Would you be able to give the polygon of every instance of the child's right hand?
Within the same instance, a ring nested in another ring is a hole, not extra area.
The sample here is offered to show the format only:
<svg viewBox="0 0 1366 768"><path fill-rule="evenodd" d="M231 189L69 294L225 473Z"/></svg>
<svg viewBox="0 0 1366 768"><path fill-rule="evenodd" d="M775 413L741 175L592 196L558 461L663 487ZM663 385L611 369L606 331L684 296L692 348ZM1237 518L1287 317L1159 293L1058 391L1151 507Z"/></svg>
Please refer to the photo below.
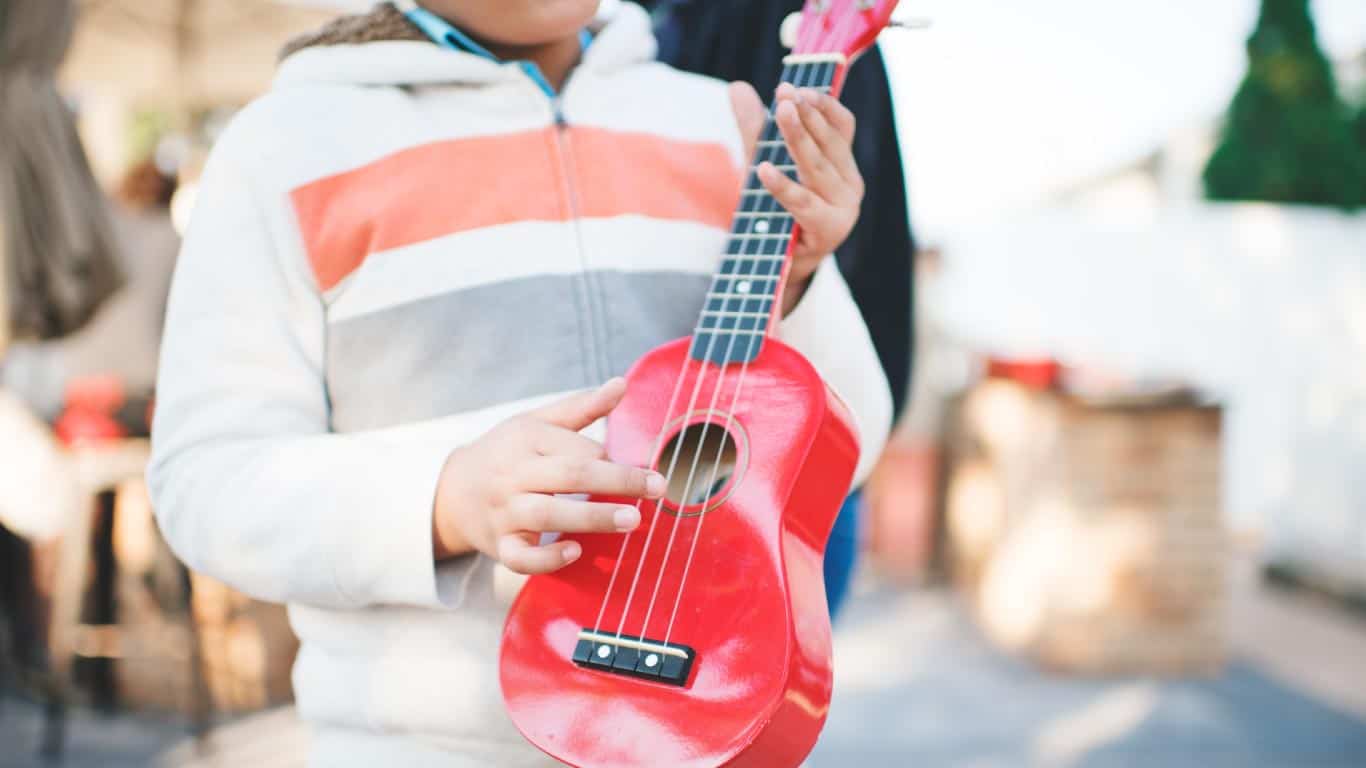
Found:
<svg viewBox="0 0 1366 768"><path fill-rule="evenodd" d="M633 506L557 498L555 494L589 494L633 498L657 498L663 495L666 480L656 472L608 462L603 445L578 433L613 410L625 394L625 379L613 379L594 391L578 394L499 424L477 440L452 452L441 472L433 516L434 554L438 560L475 550L496 558L515 573L532 574L552 572L576 560L583 553L577 541L560 541L542 546L538 545L543 532L628 532L640 525L640 512Z"/></svg>

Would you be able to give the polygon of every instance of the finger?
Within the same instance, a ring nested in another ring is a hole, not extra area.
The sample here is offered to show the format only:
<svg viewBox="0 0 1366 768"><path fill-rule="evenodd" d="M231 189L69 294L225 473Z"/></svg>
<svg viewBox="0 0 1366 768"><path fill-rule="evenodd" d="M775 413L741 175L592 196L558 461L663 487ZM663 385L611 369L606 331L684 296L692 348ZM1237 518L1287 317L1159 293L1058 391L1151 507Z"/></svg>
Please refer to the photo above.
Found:
<svg viewBox="0 0 1366 768"><path fill-rule="evenodd" d="M609 413L620 402L626 391L626 383L624 378L613 378L595 390L579 393L538 409L530 414L536 419L574 431L582 430Z"/></svg>
<svg viewBox="0 0 1366 768"><path fill-rule="evenodd" d="M810 104L821 113L845 144L851 144L856 134L857 121L854 113L836 98L828 94L814 92L815 96L810 100Z"/></svg>
<svg viewBox="0 0 1366 768"><path fill-rule="evenodd" d="M586 437L578 432L555 425L541 422L537 422L531 438L533 449L542 456L562 456L585 459L606 459L606 448L599 442Z"/></svg>
<svg viewBox="0 0 1366 768"><path fill-rule="evenodd" d="M498 543L498 556L503 565L515 572L529 575L553 572L577 560L582 554L582 547L578 542L570 540L557 542L543 546L535 546L540 537L535 534L514 533L500 537Z"/></svg>
<svg viewBox="0 0 1366 768"><path fill-rule="evenodd" d="M781 172L772 164L767 162L760 165L757 171L759 178L766 188L786 211L792 215L799 225L808 230L819 231L814 226L829 205L816 194Z"/></svg>
<svg viewBox="0 0 1366 768"><path fill-rule="evenodd" d="M530 492L572 494L580 493L635 498L658 498L664 494L665 479L656 472L606 461L558 457L544 457L527 464L519 480L522 490Z"/></svg>
<svg viewBox="0 0 1366 768"><path fill-rule="evenodd" d="M621 533L628 532L638 527L641 518L639 510L632 506L617 504L578 501L541 494L524 494L511 501L509 523L520 531L544 532Z"/></svg>
<svg viewBox="0 0 1366 768"><path fill-rule="evenodd" d="M807 90L798 104L798 110L803 122L811 133L812 137L832 166L847 182L861 184L862 180L858 170L852 147L854 132L854 115L836 99L828 95Z"/></svg>
<svg viewBox="0 0 1366 768"><path fill-rule="evenodd" d="M732 82L729 87L729 95L743 142L746 161L756 156L756 146L766 120L765 107L753 86L746 82Z"/></svg>
<svg viewBox="0 0 1366 768"><path fill-rule="evenodd" d="M807 119L808 114L826 131L830 130L823 117L809 108L800 108L795 99L781 101L774 113L789 151L796 165L802 184L833 203L843 198L843 193L838 187L844 183L842 178L825 152L817 142Z"/></svg>

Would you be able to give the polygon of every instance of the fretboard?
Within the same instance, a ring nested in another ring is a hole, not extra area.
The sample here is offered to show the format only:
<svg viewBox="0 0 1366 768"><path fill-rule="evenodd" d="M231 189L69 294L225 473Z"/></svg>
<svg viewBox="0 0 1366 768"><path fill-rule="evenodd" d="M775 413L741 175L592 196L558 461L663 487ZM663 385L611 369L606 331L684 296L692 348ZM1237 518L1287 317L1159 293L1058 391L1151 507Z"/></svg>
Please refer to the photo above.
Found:
<svg viewBox="0 0 1366 768"><path fill-rule="evenodd" d="M779 298L795 227L793 219L759 181L756 168L765 161L796 180L797 175L794 163L770 110L744 185L722 261L714 277L693 336L691 357L720 364L752 361L760 352L766 335L777 320ZM790 57L780 79L795 86L829 92L842 63L834 57Z"/></svg>

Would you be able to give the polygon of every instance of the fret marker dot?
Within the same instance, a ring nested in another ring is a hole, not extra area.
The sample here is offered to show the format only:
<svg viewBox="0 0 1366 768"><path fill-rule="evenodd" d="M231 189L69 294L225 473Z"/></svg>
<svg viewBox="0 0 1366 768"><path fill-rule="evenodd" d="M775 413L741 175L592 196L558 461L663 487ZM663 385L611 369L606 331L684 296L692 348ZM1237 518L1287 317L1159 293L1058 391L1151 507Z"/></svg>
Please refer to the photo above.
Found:
<svg viewBox="0 0 1366 768"><path fill-rule="evenodd" d="M597 653L600 658L606 659L610 655L611 651L609 646L603 645L599 647Z"/></svg>
<svg viewBox="0 0 1366 768"><path fill-rule="evenodd" d="M651 668L656 667L659 661L659 657L655 654L650 654L646 656L645 662L646 666Z"/></svg>
<svg viewBox="0 0 1366 768"><path fill-rule="evenodd" d="M736 283L735 288L735 292L742 294L749 294L752 289L752 282L747 280L743 280Z"/></svg>
<svg viewBox="0 0 1366 768"><path fill-rule="evenodd" d="M760 219L755 221L753 229L756 233L766 233L769 231L770 225L766 219Z"/></svg>

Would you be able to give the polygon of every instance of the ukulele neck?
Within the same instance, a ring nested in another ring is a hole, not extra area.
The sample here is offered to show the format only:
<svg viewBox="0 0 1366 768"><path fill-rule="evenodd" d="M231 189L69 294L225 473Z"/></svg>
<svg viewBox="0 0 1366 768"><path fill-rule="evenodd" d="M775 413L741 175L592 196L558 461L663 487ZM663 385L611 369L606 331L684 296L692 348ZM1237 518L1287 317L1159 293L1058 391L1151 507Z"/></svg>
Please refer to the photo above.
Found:
<svg viewBox="0 0 1366 768"><path fill-rule="evenodd" d="M741 195L720 266L716 272L692 337L691 358L720 365L749 362L758 355L767 336L776 327L791 246L798 233L793 219L763 185L756 172L759 165L767 161L789 177L797 179L796 166L774 118L773 111L769 110ZM800 87L836 94L845 66L845 58L837 54L809 54L787 56L780 81Z"/></svg>

